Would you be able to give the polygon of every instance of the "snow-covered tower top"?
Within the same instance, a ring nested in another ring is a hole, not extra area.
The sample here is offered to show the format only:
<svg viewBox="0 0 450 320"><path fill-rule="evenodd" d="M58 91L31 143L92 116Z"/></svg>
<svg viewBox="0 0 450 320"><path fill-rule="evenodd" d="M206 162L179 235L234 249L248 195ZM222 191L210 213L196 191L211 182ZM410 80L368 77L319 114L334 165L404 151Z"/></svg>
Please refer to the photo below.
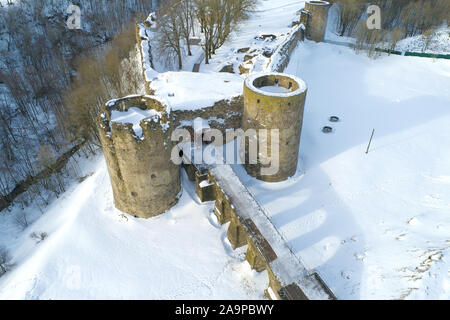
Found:
<svg viewBox="0 0 450 320"><path fill-rule="evenodd" d="M257 164L246 164L245 168L250 175L264 181L271 182L283 181L295 174L297 169L299 147L303 116L305 102L307 91L307 84L299 78L292 75L277 73L261 73L248 76L244 84L244 110L242 120L242 128L245 129L279 131L279 141L271 141L271 137L266 137L269 144L266 149L258 152ZM277 173L270 175L264 175L261 169L268 167L266 159L271 159L279 162L279 169ZM276 149L272 153L271 148L279 146L277 155ZM246 147L246 159L250 158ZM272 131L267 134L272 135Z"/></svg>

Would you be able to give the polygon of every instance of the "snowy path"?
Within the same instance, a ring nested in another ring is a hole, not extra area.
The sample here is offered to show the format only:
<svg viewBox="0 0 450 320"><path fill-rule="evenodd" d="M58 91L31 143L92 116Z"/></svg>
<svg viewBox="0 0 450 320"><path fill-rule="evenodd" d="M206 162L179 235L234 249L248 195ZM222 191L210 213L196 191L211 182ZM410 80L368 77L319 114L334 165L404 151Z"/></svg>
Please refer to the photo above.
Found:
<svg viewBox="0 0 450 320"><path fill-rule="evenodd" d="M287 240L290 247L305 263L307 267L316 269L337 296L342 299L450 298L450 160L450 61L394 56L371 60L363 55L356 55L351 49L330 45L307 42L299 45L286 72L298 75L309 85L300 152L300 165L303 172L285 183L267 184L248 177L241 167L235 168L239 176L269 213L272 221ZM371 150L367 156L365 152L371 131L375 128L376 132ZM331 125L335 131L328 135L321 133L321 127ZM337 123L329 123L328 118L335 115L342 120Z"/></svg>

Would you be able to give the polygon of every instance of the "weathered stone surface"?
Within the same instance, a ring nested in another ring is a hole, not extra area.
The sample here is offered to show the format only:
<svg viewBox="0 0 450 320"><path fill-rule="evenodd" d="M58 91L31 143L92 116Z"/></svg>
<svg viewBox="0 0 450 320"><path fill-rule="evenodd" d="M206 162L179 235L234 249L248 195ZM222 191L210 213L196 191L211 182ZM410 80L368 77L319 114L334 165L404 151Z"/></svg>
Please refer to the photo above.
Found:
<svg viewBox="0 0 450 320"><path fill-rule="evenodd" d="M268 146L266 152L258 151L258 164L248 164L249 154L249 148L246 146L246 162L245 169L252 176L258 179L269 182L274 182L283 181L295 174L297 169L299 148L303 118L305 101L307 92L299 89L297 94L283 97L264 94L255 91L248 87L247 80L244 85L244 111L242 121L242 128L245 130L252 129L256 130L265 129L269 130L268 139ZM273 129L279 130L279 169L278 173L271 175L262 175L261 169L269 166L263 164L263 158L268 158L272 155L270 131ZM257 88L265 86L273 86L277 82L279 86L290 88L294 91L300 87L295 80L286 75L275 74L261 76L254 81L253 86Z"/></svg>
<svg viewBox="0 0 450 320"><path fill-rule="evenodd" d="M254 222L250 219L246 219L243 224L249 236L249 238L252 242L258 249L258 253L261 259L262 259L267 263L274 261L277 257L277 256L273 249L268 242L263 236L260 231L256 226Z"/></svg>
<svg viewBox="0 0 450 320"><path fill-rule="evenodd" d="M179 168L170 160L172 148L170 121L163 105L157 100L147 96L135 96L117 100L114 104L104 107L103 113L99 120L99 133L105 156L112 185L116 208L122 211L141 218L147 218L158 215L169 209L177 203L181 187ZM127 111L130 107L137 107L143 110L148 109L154 109L162 113L161 118L144 119L141 123L143 134L142 138L136 136L132 128L132 124L122 124L111 122L111 110Z"/></svg>
<svg viewBox="0 0 450 320"><path fill-rule="evenodd" d="M194 165L192 164L187 164L183 163L183 166L187 174L190 181L195 181L196 173L196 169Z"/></svg>
<svg viewBox="0 0 450 320"><path fill-rule="evenodd" d="M327 24L328 16L328 12L330 7L330 3L326 1L309 0L305 4L305 10L309 12L310 15L306 27L306 36L308 40L319 42L323 42L325 34Z"/></svg>
<svg viewBox="0 0 450 320"><path fill-rule="evenodd" d="M247 53L250 49L250 47L244 47L246 48L241 48L237 50L237 53Z"/></svg>
<svg viewBox="0 0 450 320"><path fill-rule="evenodd" d="M298 42L304 40L304 31L301 27L297 27L289 37L287 41L282 44L276 51L273 55L270 62L270 70L274 72L283 72L287 67L290 61L291 56L293 52L297 46Z"/></svg>
<svg viewBox="0 0 450 320"><path fill-rule="evenodd" d="M214 212L220 224L224 224L230 221L232 216L233 210L232 206L229 200L223 192L217 188L216 189L216 201L215 205Z"/></svg>
<svg viewBox="0 0 450 320"><path fill-rule="evenodd" d="M273 49L269 48L267 48L263 51L262 55L267 58L271 58L274 52Z"/></svg>
<svg viewBox="0 0 450 320"><path fill-rule="evenodd" d="M229 65L225 65L219 72L224 73L230 73L234 74L234 68L233 64L227 64Z"/></svg>
<svg viewBox="0 0 450 320"><path fill-rule="evenodd" d="M276 276L270 268L267 269L269 281L269 289L270 287L277 300L281 300L281 298L279 294L279 292L282 288L282 286L280 282ZM265 294L265 295L268 299L272 300L272 298L266 289Z"/></svg>
<svg viewBox="0 0 450 320"><path fill-rule="evenodd" d="M300 20L300 24L303 24L305 28L308 26L310 17L310 12L304 9L302 10L301 11Z"/></svg>
<svg viewBox="0 0 450 320"><path fill-rule="evenodd" d="M267 41L265 40L272 41L274 40L277 39L277 36L272 34L262 34L264 35L259 35L254 38L257 40L262 40Z"/></svg>
<svg viewBox="0 0 450 320"><path fill-rule="evenodd" d="M272 238L271 244L266 238L256 225L253 218L248 217L252 215L251 210L257 210L257 206L245 204L247 201L241 202L245 197L245 192L233 192L234 188L231 185L238 189L239 182L235 180L233 184L227 184L230 173L225 174L215 166L196 165L191 167L196 170L199 180L207 180L216 186L216 199L214 211L221 224L230 222L227 236L233 248L237 248L248 244L246 259L252 268L259 271L268 270L270 288L265 291L266 296L270 299L298 299L309 298L304 294L302 297L302 291L299 283L291 281L296 278L292 273L288 275L291 271L286 270L282 266L287 266L285 261L281 266L278 256L271 245L277 246L277 241ZM313 290L317 290L317 292L326 292L322 296L333 300L334 296L317 274L309 275L305 273L305 277L313 277ZM288 269L292 268L299 261L295 258L290 260ZM286 253L278 247L278 251L284 256L280 259L286 259ZM307 287L311 295L311 286L309 282ZM259 224L261 224L259 217L254 217ZM299 274L303 272L300 267ZM311 297L317 298L317 294ZM237 204L237 208L232 204Z"/></svg>
<svg viewBox="0 0 450 320"><path fill-rule="evenodd" d="M229 100L224 100L216 102L213 106L195 110L176 110L171 112L171 119L174 128L183 127L190 128L182 124L190 123L195 119L199 117L206 120L209 120L210 127L219 130L223 133L224 137L227 129L236 129L240 128L242 120L243 104L243 96L235 97Z"/></svg>
<svg viewBox="0 0 450 320"><path fill-rule="evenodd" d="M242 225L240 221L238 216L233 212L231 216L230 224L228 229L227 236L227 237L231 244L234 250L235 249L244 246L247 244L247 237L248 237L247 233L245 229Z"/></svg>
<svg viewBox="0 0 450 320"><path fill-rule="evenodd" d="M244 74L248 74L250 71L250 69L245 67L243 64L240 64L239 66L239 70L241 75Z"/></svg>

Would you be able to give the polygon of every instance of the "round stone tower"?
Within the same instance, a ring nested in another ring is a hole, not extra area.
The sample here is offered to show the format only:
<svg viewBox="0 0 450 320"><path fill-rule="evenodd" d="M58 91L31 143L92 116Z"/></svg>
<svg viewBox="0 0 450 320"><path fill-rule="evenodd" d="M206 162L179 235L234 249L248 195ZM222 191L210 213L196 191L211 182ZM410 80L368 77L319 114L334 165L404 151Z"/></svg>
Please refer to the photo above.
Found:
<svg viewBox="0 0 450 320"><path fill-rule="evenodd" d="M309 14L308 24L306 27L306 36L308 40L312 40L318 42L323 42L325 34L327 24L328 16L328 12L330 7L330 3L326 1L311 0L305 2L305 9Z"/></svg>
<svg viewBox="0 0 450 320"><path fill-rule="evenodd" d="M297 169L300 140L305 102L307 91L307 86L304 81L294 76L277 73L252 74L244 81L244 107L242 127L250 137L249 129L257 130L258 149L257 164L249 162L252 150L247 141L245 147L245 167L248 174L261 180L269 182L276 182L283 181L295 174ZM272 168L278 161L279 171L269 174L264 174L262 169ZM268 129L266 136L261 135L261 129ZM277 151L272 148L278 148L278 159L275 158ZM278 130L279 137L272 135ZM261 142L268 147L260 148ZM271 164L267 163L272 157Z"/></svg>
<svg viewBox="0 0 450 320"><path fill-rule="evenodd" d="M111 101L104 106L103 111L99 118L99 133L105 156L112 185L116 209L140 218L149 218L163 213L175 205L178 201L181 185L179 167L171 161L172 144L171 140L170 111L165 103L152 96L131 96Z"/></svg>

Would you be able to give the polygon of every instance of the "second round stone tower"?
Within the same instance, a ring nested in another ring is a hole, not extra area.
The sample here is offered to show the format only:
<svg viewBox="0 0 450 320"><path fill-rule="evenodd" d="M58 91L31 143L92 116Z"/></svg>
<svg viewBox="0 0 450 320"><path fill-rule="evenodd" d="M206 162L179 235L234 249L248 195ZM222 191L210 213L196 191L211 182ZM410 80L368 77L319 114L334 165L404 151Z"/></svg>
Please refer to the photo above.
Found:
<svg viewBox="0 0 450 320"><path fill-rule="evenodd" d="M306 36L308 40L312 40L318 42L323 42L324 40L326 29L328 17L329 7L330 9L330 3L326 1L311 0L305 2L305 9L308 13L308 19L306 31Z"/></svg>
<svg viewBox="0 0 450 320"><path fill-rule="evenodd" d="M170 111L164 102L152 96L132 96L107 102L99 119L99 133L107 164L116 207L121 211L140 218L149 218L165 212L177 203L181 187L179 167L171 161L172 144L171 139Z"/></svg>
<svg viewBox="0 0 450 320"><path fill-rule="evenodd" d="M305 82L297 77L291 75L276 73L265 73L250 75L244 82L244 109L242 123L242 128L249 136L249 129L255 130L257 134L258 146L257 164L249 163L251 148L248 142L245 148L245 168L248 174L260 180L271 182L283 181L294 175L297 169L300 142L305 102L307 93L307 86ZM273 166L274 162L278 162L278 170L270 174L264 174L262 169ZM278 159L272 159L272 163L268 165L267 160L274 157L277 153L273 148L278 148ZM267 140L267 148L260 148L261 139ZM261 135L261 129L267 129L267 136ZM278 138L271 133L278 131ZM279 141L271 141L275 138Z"/></svg>

